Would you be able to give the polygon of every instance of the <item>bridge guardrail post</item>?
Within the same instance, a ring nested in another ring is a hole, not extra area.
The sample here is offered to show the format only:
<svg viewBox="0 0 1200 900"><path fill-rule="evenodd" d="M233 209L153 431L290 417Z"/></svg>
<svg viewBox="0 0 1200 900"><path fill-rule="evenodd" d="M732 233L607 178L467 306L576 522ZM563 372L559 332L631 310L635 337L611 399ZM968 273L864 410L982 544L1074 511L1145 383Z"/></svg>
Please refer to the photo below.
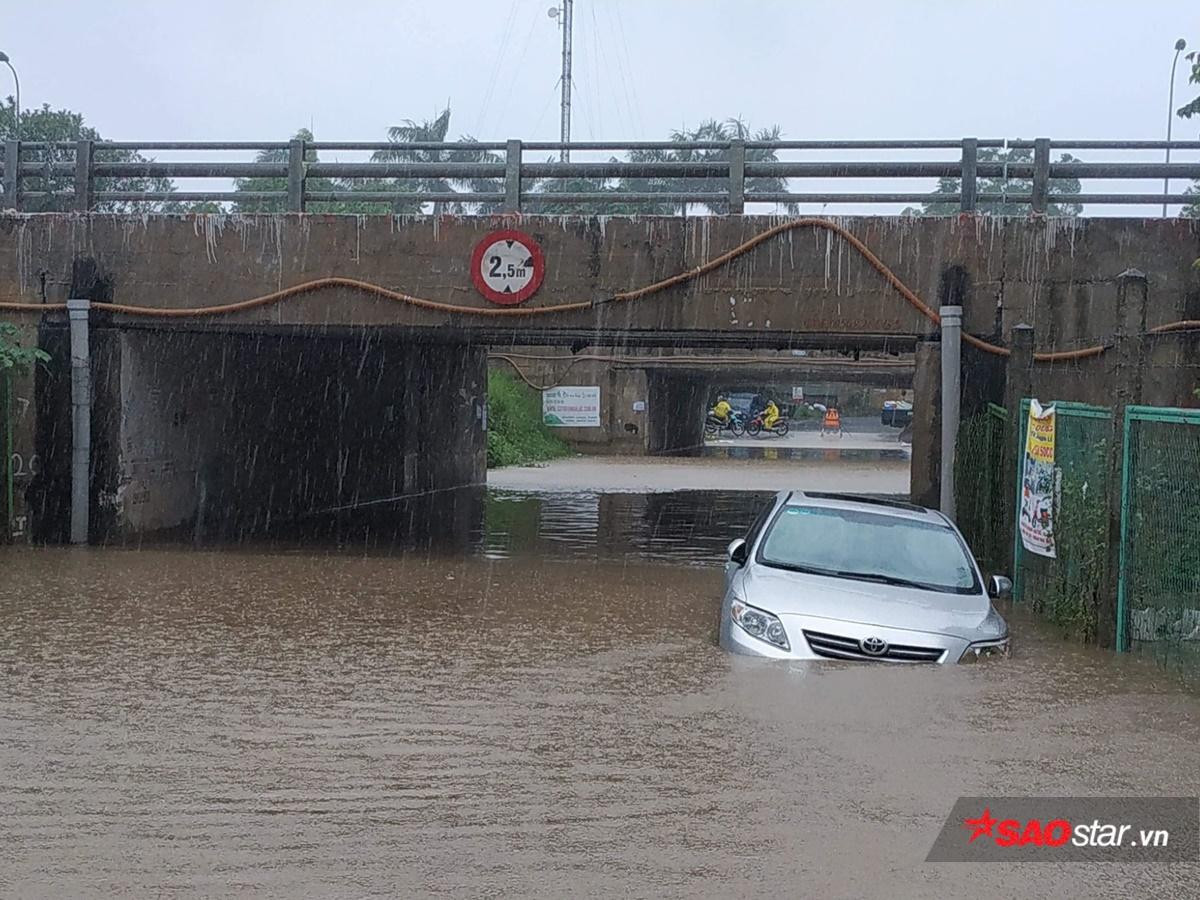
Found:
<svg viewBox="0 0 1200 900"><path fill-rule="evenodd" d="M978 142L977 138L963 138L962 145L961 180L960 195L960 211L966 213L976 212L977 203L977 180Z"/></svg>
<svg viewBox="0 0 1200 900"><path fill-rule="evenodd" d="M87 212L92 208L93 186L92 170L93 154L93 142L89 140L78 140L76 144L73 209L78 212Z"/></svg>
<svg viewBox="0 0 1200 900"><path fill-rule="evenodd" d="M1043 214L1047 211L1049 190L1050 148L1050 138L1039 138L1035 140L1034 155L1034 170L1032 183L1031 202L1033 212Z"/></svg>
<svg viewBox="0 0 1200 900"><path fill-rule="evenodd" d="M17 140L8 140L5 144L5 175L4 186L3 209L20 210L20 193L21 175L20 170L21 142Z"/></svg>
<svg viewBox="0 0 1200 900"><path fill-rule="evenodd" d="M505 169L505 198L503 204L504 212L521 213L521 178L522 144L521 140L511 139L506 142Z"/></svg>
<svg viewBox="0 0 1200 900"><path fill-rule="evenodd" d="M304 170L305 158L305 142L301 140L292 140L289 144L287 187L287 208L289 212L303 212L305 208L305 174Z"/></svg>
<svg viewBox="0 0 1200 900"><path fill-rule="evenodd" d="M730 145L729 168L729 192L728 213L734 215L740 215L744 213L745 196L745 142L741 140L733 140Z"/></svg>

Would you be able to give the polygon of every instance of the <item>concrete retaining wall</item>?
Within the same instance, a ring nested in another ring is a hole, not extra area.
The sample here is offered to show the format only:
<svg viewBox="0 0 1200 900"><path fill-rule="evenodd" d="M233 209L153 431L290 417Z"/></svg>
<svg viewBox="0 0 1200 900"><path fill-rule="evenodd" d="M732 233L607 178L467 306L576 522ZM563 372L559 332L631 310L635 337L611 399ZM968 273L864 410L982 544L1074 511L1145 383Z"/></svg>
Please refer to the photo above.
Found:
<svg viewBox="0 0 1200 900"><path fill-rule="evenodd" d="M332 513L344 507L483 484L485 479L484 404L484 357L481 348L411 345L364 336L357 340L306 335L277 336L134 331L109 328L92 331L94 381L91 540L100 543L165 531L206 540L258 534L280 524ZM68 508L70 439L63 335L48 327L46 340L60 350L45 374L39 413L38 449L44 464L29 493L35 535L44 540L63 540Z"/></svg>

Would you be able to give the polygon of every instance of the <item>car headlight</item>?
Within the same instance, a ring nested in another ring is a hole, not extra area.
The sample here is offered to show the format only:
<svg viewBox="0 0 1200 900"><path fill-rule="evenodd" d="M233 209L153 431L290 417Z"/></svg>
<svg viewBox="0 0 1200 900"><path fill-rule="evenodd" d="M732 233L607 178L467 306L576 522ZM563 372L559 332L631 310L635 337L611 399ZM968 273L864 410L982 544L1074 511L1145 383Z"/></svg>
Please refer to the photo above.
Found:
<svg viewBox="0 0 1200 900"><path fill-rule="evenodd" d="M998 657L1005 658L1011 655L1011 645L1008 635L999 639L972 643L966 649L960 658L959 663L973 663L985 659Z"/></svg>
<svg viewBox="0 0 1200 900"><path fill-rule="evenodd" d="M733 600L731 606L731 615L733 622L749 635L787 651L791 651L785 628L775 615L748 605L738 600Z"/></svg>

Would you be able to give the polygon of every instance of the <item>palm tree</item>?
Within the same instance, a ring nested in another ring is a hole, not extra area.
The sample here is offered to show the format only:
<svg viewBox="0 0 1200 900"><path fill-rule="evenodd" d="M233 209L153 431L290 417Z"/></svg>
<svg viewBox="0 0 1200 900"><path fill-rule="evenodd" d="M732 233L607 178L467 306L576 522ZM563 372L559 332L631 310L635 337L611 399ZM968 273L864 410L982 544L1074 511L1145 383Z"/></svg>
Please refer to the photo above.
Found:
<svg viewBox="0 0 1200 900"><path fill-rule="evenodd" d="M533 190L540 194L569 193L682 193L703 192L724 193L728 182L722 177L715 178L662 176L653 178L595 179L548 179L537 184ZM536 213L618 215L642 214L663 215L687 212L688 204L675 201L652 202L631 204L617 201L594 200L585 205L546 198L526 203L526 209ZM726 143L734 140L779 141L782 132L778 125L751 134L747 125L737 118L724 121L708 120L692 131L678 130L671 133L670 140L677 143L709 142ZM669 150L631 150L628 157L630 162L724 162L729 160L729 149L690 149L683 147ZM787 190L786 179L760 176L746 179L747 201L753 201L753 193L781 193ZM776 152L765 147L746 150L747 162L777 161ZM715 214L728 213L728 199L715 197L702 204ZM793 214L797 208L794 203L785 207Z"/></svg>
<svg viewBox="0 0 1200 900"><path fill-rule="evenodd" d="M448 107L431 121L416 122L410 119L388 129L388 139L395 146L373 153L372 160L383 162L439 163L463 162L478 163L503 163L503 157L482 149L445 150L405 146L413 144L446 142L450 124L451 111ZM462 190L474 193L495 193L503 191L503 178L430 178L426 179L390 179L392 189L416 194L427 193L450 193ZM470 208L483 212L493 211L499 205L494 203L466 203L438 201L434 203L434 214L466 212ZM472 136L464 135L458 139L463 144L478 143Z"/></svg>
<svg viewBox="0 0 1200 900"><path fill-rule="evenodd" d="M524 201L523 208L528 213L548 215L615 215L619 216L642 215L666 215L672 213L672 205L665 202L630 203L614 200L591 199L586 203L554 199L554 195L568 193L582 193L599 195L620 193L627 188L612 178L575 177L571 178L548 178L536 182L531 189L539 198ZM547 162L558 162L557 157L547 159ZM614 157L609 162L619 162Z"/></svg>
<svg viewBox="0 0 1200 900"><path fill-rule="evenodd" d="M727 143L734 140L755 141L778 141L781 137L781 128L777 125L751 133L749 127L740 119L732 118L724 121L710 120L703 122L694 130L678 130L671 132L670 141L682 144L697 142ZM723 178L712 179L700 177L661 177L646 179L622 179L621 190L664 193L695 192L722 192L727 185ZM634 150L629 153L630 162L725 162L729 160L729 150L725 148L707 149L691 149L683 147L677 150ZM787 180L782 178L757 176L745 179L746 199L752 202L754 193L781 193L787 191ZM745 156L747 162L778 162L775 151L768 148L747 148ZM702 203L714 214L728 213L728 200L715 198ZM686 213L689 203L670 203L671 211ZM786 208L793 213L797 210L796 204L788 204Z"/></svg>
<svg viewBox="0 0 1200 900"><path fill-rule="evenodd" d="M340 201L336 202L317 201L307 205L307 211L315 213L365 214L389 212L387 204ZM316 192L377 190L383 189L378 183L324 178L306 178L306 190ZM276 177L251 177L235 179L235 189L238 193L255 192L270 192L287 193L287 179ZM234 200L234 209L239 212L259 213L285 211L286 200L277 198ZM259 151L254 160L261 163L286 163L289 158L289 149L285 147ZM315 137L308 128L300 128L291 139L312 143ZM319 162L317 151L305 148L304 160L306 164Z"/></svg>

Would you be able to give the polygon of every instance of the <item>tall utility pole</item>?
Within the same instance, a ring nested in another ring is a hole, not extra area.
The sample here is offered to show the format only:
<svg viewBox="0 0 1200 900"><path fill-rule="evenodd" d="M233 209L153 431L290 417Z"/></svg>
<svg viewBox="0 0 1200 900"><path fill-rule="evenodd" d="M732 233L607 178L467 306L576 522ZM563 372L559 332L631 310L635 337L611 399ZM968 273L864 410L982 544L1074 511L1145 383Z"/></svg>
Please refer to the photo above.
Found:
<svg viewBox="0 0 1200 900"><path fill-rule="evenodd" d="M558 19L563 32L561 86L561 115L560 140L565 146L570 140L571 101L572 43L573 0L562 0L563 4L561 9L556 7L549 10L549 16ZM564 145L560 155L561 162L569 162L569 152Z"/></svg>

